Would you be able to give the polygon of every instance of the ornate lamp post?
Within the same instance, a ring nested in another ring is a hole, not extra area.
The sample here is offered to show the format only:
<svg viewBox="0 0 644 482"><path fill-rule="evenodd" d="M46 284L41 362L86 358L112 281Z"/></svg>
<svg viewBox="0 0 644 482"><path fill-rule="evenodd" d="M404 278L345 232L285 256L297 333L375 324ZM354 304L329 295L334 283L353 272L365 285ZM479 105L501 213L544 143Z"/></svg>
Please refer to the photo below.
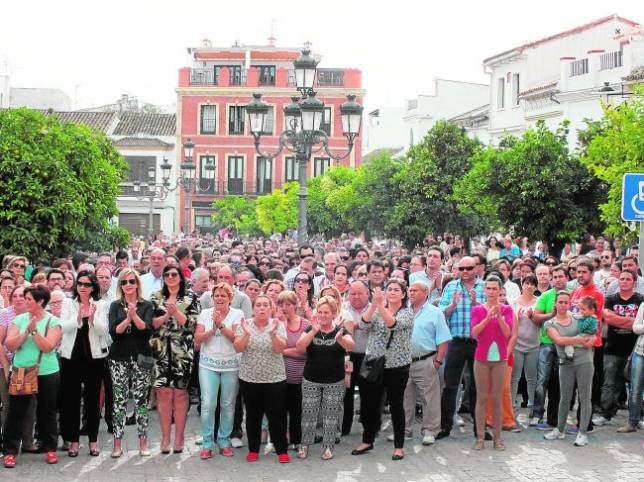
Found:
<svg viewBox="0 0 644 482"><path fill-rule="evenodd" d="M292 103L284 107L286 129L279 136L279 146L276 152L265 152L260 149L260 138L266 130L269 106L261 100L261 94L257 93L253 94L253 99L246 107L257 153L261 156L273 160L285 149L295 154L298 165L299 177L298 245L307 243L307 166L313 152L324 150L329 157L335 160L342 160L350 155L360 130L363 107L355 101L355 95L347 95L347 101L341 105L342 129L348 143L347 152L338 155L330 150L328 135L320 127L324 112L324 103L317 98L314 88L318 62L310 55L310 50L305 49L294 63L297 90L300 92L300 97L292 97Z"/></svg>
<svg viewBox="0 0 644 482"><path fill-rule="evenodd" d="M138 181L134 182L133 190L138 200L149 199L149 210L148 231L148 235L151 239L154 233L153 221L154 213L154 200L157 199L163 201L167 196L168 192L164 188L168 181L170 173L170 171L164 169L164 165L162 163L162 184L156 184L156 170L154 166L150 166L148 169L148 182L144 182L142 183ZM167 159L164 159L164 164L168 162Z"/></svg>

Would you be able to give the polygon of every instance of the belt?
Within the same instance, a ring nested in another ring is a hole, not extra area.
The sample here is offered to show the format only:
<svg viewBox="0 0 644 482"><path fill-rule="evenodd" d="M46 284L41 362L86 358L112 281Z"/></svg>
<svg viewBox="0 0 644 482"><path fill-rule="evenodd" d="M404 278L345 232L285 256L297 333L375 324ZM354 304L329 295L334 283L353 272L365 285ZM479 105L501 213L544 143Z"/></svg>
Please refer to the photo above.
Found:
<svg viewBox="0 0 644 482"><path fill-rule="evenodd" d="M466 337L461 337L456 336L452 337L453 342L454 341L458 341L468 343L472 343L476 344L476 340L474 338Z"/></svg>
<svg viewBox="0 0 644 482"><path fill-rule="evenodd" d="M412 357L412 363L424 360L436 354L436 351L433 351L418 357Z"/></svg>

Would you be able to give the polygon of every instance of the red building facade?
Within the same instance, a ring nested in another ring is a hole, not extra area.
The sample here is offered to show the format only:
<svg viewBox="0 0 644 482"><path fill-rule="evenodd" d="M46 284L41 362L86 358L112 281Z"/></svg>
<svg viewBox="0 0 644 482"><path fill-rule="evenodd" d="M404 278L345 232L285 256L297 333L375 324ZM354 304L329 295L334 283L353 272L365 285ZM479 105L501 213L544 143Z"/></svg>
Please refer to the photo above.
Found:
<svg viewBox="0 0 644 482"><path fill-rule="evenodd" d="M192 56L193 66L180 68L177 104L178 146L182 145L189 137L195 145L193 159L197 168L197 177L207 190L188 194L180 189L177 215L182 229L210 228L211 204L213 200L228 195L258 196L282 187L284 183L299 180L294 154L285 150L273 161L259 156L255 150L245 106L251 99L254 92L263 93L262 99L272 107L266 134L262 136L261 148L269 152L277 151L279 135L285 128L283 107L292 102L291 98L297 95L292 62L300 55L300 50L273 47L245 47L219 48L207 46L188 50ZM331 149L335 152L346 152L347 141L342 132L340 106L346 99L346 94L355 94L357 102L362 103L361 71L348 68L329 68L319 67L316 82L317 97L325 103L325 117L321 128L327 132ZM313 155L308 167L308 177L322 174L335 163L322 152ZM341 163L354 167L361 163L361 137L357 137L352 154ZM215 162L215 179L208 183L203 168L207 162Z"/></svg>

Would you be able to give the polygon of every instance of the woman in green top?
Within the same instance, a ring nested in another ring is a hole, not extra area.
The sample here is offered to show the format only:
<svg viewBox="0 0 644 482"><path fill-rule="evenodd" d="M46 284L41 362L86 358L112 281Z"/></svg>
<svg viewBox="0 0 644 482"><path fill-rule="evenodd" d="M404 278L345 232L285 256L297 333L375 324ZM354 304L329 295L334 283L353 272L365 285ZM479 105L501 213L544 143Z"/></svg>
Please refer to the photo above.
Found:
<svg viewBox="0 0 644 482"><path fill-rule="evenodd" d="M57 400L60 382L58 361L54 350L59 344L62 334L59 320L44 311L50 299L50 291L43 284L24 288L25 303L27 312L17 316L7 335L6 345L7 349L14 352L13 368L27 368L37 364L42 353L38 370L37 417L39 429L39 436L46 454L46 462L54 465L57 461ZM13 469L22 434L22 426L32 395L10 395L9 410L5 431L5 447L4 466Z"/></svg>

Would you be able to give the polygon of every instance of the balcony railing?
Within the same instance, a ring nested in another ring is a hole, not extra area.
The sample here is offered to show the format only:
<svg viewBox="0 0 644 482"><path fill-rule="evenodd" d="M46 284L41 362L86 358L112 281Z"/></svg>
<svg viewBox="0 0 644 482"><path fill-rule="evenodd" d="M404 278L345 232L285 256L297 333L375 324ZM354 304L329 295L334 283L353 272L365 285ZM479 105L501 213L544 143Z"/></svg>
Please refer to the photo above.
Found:
<svg viewBox="0 0 644 482"><path fill-rule="evenodd" d="M623 66L623 53L620 49L620 51L615 51L603 54L600 57L600 71L613 69L618 68Z"/></svg>
<svg viewBox="0 0 644 482"><path fill-rule="evenodd" d="M214 75L214 71L211 67L210 69L191 69L190 85L217 85L217 83Z"/></svg>

